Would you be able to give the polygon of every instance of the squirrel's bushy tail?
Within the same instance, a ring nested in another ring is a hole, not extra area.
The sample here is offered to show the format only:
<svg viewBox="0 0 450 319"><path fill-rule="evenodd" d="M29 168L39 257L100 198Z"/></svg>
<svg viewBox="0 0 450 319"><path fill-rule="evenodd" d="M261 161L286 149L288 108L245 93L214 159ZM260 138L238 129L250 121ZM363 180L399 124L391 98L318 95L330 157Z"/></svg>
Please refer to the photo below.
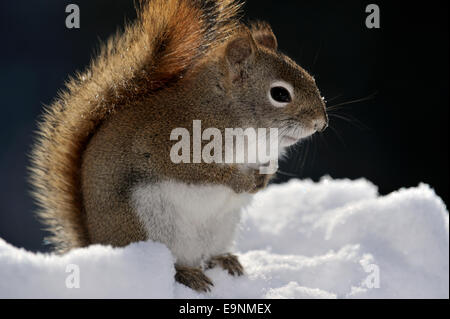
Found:
<svg viewBox="0 0 450 319"><path fill-rule="evenodd" d="M82 247L90 244L89 237L84 222L80 177L81 160L83 152L91 136L108 115L124 107L132 107L134 102L174 83L200 59L216 46L224 42L240 25L237 16L241 3L235 0L141 0L138 5L138 19L134 24L125 27L124 32L111 38L102 47L98 56L84 72L69 80L65 89L51 106L47 107L38 128L38 137L31 155L32 164L30 168L33 193L40 207L39 216L51 234L48 239L60 253L75 247Z"/></svg>

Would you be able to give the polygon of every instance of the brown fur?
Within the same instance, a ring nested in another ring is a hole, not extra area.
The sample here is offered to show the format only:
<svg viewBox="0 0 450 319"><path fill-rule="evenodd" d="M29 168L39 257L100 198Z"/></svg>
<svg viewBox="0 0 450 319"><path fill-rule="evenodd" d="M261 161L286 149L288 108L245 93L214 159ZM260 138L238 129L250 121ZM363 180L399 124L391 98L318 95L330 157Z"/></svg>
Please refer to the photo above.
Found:
<svg viewBox="0 0 450 319"><path fill-rule="evenodd" d="M277 50L278 46L278 43L276 37L273 32L271 26L265 22L259 21L254 23L250 24L250 29L253 36L253 37L257 43L265 47L273 50Z"/></svg>
<svg viewBox="0 0 450 319"><path fill-rule="evenodd" d="M123 34L114 36L103 46L99 55L86 70L67 83L67 88L46 111L39 127L39 135L32 154L31 181L35 188L34 194L41 208L39 215L52 234L50 240L59 252L96 243L123 247L133 242L151 239L153 234L147 234L130 203L134 186L152 184L157 185L158 181L175 180L190 184L218 184L228 186L237 193L247 192L253 193L265 187L270 177L251 169L244 170L236 164L174 164L170 158L170 149L175 142L169 139L172 129L180 127L191 130L193 120L202 120L202 128L215 127L224 132L225 128L283 128L300 123L306 127L326 126L327 120L323 101L312 77L287 57L277 51L277 40L268 23L258 22L244 27L236 17L240 6L235 0L153 0L140 2L137 22L126 27ZM213 282L199 269L176 264L176 280L196 290L208 291ZM267 94L274 79L290 82L295 89L295 99L283 109L275 108L269 103ZM220 266L231 274L242 275L243 269L236 256L228 254L210 258L208 267ZM168 232L170 242L171 226L170 222L156 231Z"/></svg>
<svg viewBox="0 0 450 319"><path fill-rule="evenodd" d="M137 102L174 83L206 53L226 40L239 24L235 17L240 6L235 0L200 1L196 0L153 0L141 1L136 23L126 27L122 35L114 36L103 46L99 55L85 72L78 74L67 83L67 88L51 106L47 108L39 127L37 140L32 153L31 180L34 189L33 193L41 209L39 215L52 235L49 239L61 253L73 247L87 246L90 242L83 215L80 179L81 156L88 142L98 127L108 116Z"/></svg>
<svg viewBox="0 0 450 319"><path fill-rule="evenodd" d="M248 27L241 25L236 17L239 6L234 0L153 0L142 3L137 22L107 42L99 56L84 73L78 75L67 84L67 89L47 111L40 125L39 137L33 153L32 179L36 197L41 207L40 216L53 234L51 240L60 252L96 243L124 246L132 242L149 239L130 205L130 193L135 185L167 180L176 180L194 184L219 184L228 186L236 192L255 192L267 185L267 176L262 176L256 171L243 172L237 165L205 164L174 164L169 157L171 147L175 142L169 140L170 133L175 127L192 128L192 120L202 120L202 127L228 128L267 127L280 127L286 123L300 123L311 127L317 119L326 124L325 108L313 78L291 60L277 51L277 41L270 27L262 22ZM295 90L295 100L283 109L276 109L269 104L266 96L272 79L282 79L291 83ZM183 269L177 275L182 280L203 287L207 280L191 269Z"/></svg>

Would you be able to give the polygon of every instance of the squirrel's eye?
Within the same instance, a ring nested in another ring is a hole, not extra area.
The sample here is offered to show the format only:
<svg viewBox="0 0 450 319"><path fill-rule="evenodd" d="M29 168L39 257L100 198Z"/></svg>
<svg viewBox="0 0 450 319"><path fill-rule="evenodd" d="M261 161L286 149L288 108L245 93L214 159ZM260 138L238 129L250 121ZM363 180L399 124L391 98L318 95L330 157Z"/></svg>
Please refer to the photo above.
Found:
<svg viewBox="0 0 450 319"><path fill-rule="evenodd" d="M286 88L282 87L272 87L270 91L271 97L277 102L284 103L288 103L292 101L291 98L289 91Z"/></svg>
<svg viewBox="0 0 450 319"><path fill-rule="evenodd" d="M269 99L272 105L276 107L284 107L290 103L293 99L293 90L292 86L288 83L283 81L277 81L273 82L269 91L268 94Z"/></svg>

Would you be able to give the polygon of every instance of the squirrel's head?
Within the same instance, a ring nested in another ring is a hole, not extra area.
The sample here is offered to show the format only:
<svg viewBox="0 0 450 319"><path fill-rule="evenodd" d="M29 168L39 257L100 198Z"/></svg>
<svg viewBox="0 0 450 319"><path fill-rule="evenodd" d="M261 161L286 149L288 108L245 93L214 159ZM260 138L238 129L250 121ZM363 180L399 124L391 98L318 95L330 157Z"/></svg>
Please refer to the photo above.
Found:
<svg viewBox="0 0 450 319"><path fill-rule="evenodd" d="M270 27L264 23L258 23L249 28L245 27L228 41L224 45L221 51L221 67L226 74L223 85L230 110L249 120L247 125L255 127L278 128L281 146L289 146L303 138L325 129L329 124L324 101L320 94L313 77L289 58L277 50L277 40Z"/></svg>

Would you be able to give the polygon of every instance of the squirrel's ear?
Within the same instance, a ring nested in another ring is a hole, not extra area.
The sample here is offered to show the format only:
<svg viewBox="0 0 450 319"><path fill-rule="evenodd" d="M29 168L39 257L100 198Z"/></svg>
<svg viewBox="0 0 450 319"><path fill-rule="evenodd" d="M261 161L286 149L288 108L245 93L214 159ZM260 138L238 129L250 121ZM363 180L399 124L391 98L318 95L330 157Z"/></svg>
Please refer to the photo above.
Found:
<svg viewBox="0 0 450 319"><path fill-rule="evenodd" d="M250 27L251 33L257 44L273 50L277 50L278 45L276 37L273 32L269 24L265 22L255 22L250 25Z"/></svg>
<svg viewBox="0 0 450 319"><path fill-rule="evenodd" d="M228 42L226 46L225 53L226 57L228 61L232 67L239 65L249 60L254 56L256 49L256 45L250 33L248 32L242 32L241 34L235 37Z"/></svg>

